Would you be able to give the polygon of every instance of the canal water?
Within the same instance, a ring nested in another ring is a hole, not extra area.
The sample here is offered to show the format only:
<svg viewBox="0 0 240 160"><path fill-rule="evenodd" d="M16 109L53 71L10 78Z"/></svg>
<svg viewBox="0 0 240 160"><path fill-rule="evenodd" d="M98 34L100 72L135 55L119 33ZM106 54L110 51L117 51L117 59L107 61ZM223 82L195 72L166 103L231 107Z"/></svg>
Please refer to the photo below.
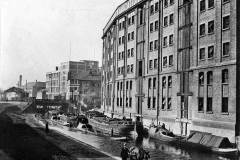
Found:
<svg viewBox="0 0 240 160"><path fill-rule="evenodd" d="M137 139L133 140L126 141L128 147L141 145L144 149L150 152L151 160L205 160L240 160L239 156L231 155L222 155L206 152L191 148L181 148L181 144L178 148L177 146L168 144L157 140L153 140L148 138L135 138ZM124 142L111 139L110 137L104 136L98 136L90 134L87 134L80 131L73 130L69 130L67 131L71 134L76 134L78 138L77 139L81 141L89 144L103 151L111 154L118 157L120 156L121 147Z"/></svg>

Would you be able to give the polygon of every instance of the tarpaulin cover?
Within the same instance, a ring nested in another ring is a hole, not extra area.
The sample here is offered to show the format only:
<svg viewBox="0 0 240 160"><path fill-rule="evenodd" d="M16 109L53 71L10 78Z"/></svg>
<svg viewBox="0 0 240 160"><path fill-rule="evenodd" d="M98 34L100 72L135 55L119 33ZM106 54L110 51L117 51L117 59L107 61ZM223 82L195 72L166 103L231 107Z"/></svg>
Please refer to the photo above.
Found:
<svg viewBox="0 0 240 160"><path fill-rule="evenodd" d="M192 137L191 136L188 140L188 142L196 143L200 143L201 140L203 136L203 134L199 132L197 132L193 134Z"/></svg>
<svg viewBox="0 0 240 160"><path fill-rule="evenodd" d="M206 146L211 147L220 148L224 148L231 147L231 144L228 138L224 137L223 137L212 135L212 137L209 142L208 142Z"/></svg>
<svg viewBox="0 0 240 160"><path fill-rule="evenodd" d="M204 134L200 142L201 145L207 146L207 144L208 144L212 137L212 135L210 134Z"/></svg>
<svg viewBox="0 0 240 160"><path fill-rule="evenodd" d="M197 132L193 133L192 133L191 137L188 140L188 142L199 144L209 147L214 148L225 148L232 147L232 145L227 137L222 137L213 135L209 133Z"/></svg>

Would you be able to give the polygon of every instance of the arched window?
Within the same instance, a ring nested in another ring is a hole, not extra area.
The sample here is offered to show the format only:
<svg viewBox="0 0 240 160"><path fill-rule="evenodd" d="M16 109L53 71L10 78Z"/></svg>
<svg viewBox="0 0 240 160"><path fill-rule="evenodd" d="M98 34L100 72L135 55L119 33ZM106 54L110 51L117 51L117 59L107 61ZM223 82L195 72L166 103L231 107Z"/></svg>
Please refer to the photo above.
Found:
<svg viewBox="0 0 240 160"><path fill-rule="evenodd" d="M151 78L149 78L148 81L148 88L151 88Z"/></svg>
<svg viewBox="0 0 240 160"><path fill-rule="evenodd" d="M199 85L204 85L204 72L200 72L199 75Z"/></svg>
<svg viewBox="0 0 240 160"><path fill-rule="evenodd" d="M165 88L166 86L166 77L163 77L162 80L162 88Z"/></svg>
<svg viewBox="0 0 240 160"><path fill-rule="evenodd" d="M223 71L222 69L222 83L228 83L228 78L229 80L228 73L228 69L224 69Z"/></svg>
<svg viewBox="0 0 240 160"><path fill-rule="evenodd" d="M171 88L172 86L172 76L169 76L168 79L168 87Z"/></svg>
<svg viewBox="0 0 240 160"><path fill-rule="evenodd" d="M207 85L212 85L213 81L213 73L214 72L210 71L208 72L207 73Z"/></svg>

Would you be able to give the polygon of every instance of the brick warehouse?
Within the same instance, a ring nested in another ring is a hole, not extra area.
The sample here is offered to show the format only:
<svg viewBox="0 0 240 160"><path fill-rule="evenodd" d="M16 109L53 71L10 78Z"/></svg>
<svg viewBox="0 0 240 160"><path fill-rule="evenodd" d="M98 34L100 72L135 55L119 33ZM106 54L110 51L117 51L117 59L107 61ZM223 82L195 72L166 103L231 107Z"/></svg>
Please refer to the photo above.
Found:
<svg viewBox="0 0 240 160"><path fill-rule="evenodd" d="M233 143L240 132L239 130L240 108L240 92L239 76L240 70L240 55L236 54L240 48L238 32L240 25L237 25L237 8L240 4L237 0L127 0L116 9L103 30L102 83L102 109L110 115L121 116L133 116L137 114L142 115L144 124L148 125L153 120L163 123L176 134L187 135L193 130L204 132L208 132L220 136L227 136Z"/></svg>

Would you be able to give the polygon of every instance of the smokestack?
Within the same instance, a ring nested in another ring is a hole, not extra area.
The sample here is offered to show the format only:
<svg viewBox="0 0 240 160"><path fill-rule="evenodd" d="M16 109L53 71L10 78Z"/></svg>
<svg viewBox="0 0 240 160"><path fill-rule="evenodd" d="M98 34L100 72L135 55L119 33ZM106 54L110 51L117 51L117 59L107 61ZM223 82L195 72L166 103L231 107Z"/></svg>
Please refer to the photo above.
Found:
<svg viewBox="0 0 240 160"><path fill-rule="evenodd" d="M19 78L19 88L23 87L22 86L22 75L20 75Z"/></svg>

